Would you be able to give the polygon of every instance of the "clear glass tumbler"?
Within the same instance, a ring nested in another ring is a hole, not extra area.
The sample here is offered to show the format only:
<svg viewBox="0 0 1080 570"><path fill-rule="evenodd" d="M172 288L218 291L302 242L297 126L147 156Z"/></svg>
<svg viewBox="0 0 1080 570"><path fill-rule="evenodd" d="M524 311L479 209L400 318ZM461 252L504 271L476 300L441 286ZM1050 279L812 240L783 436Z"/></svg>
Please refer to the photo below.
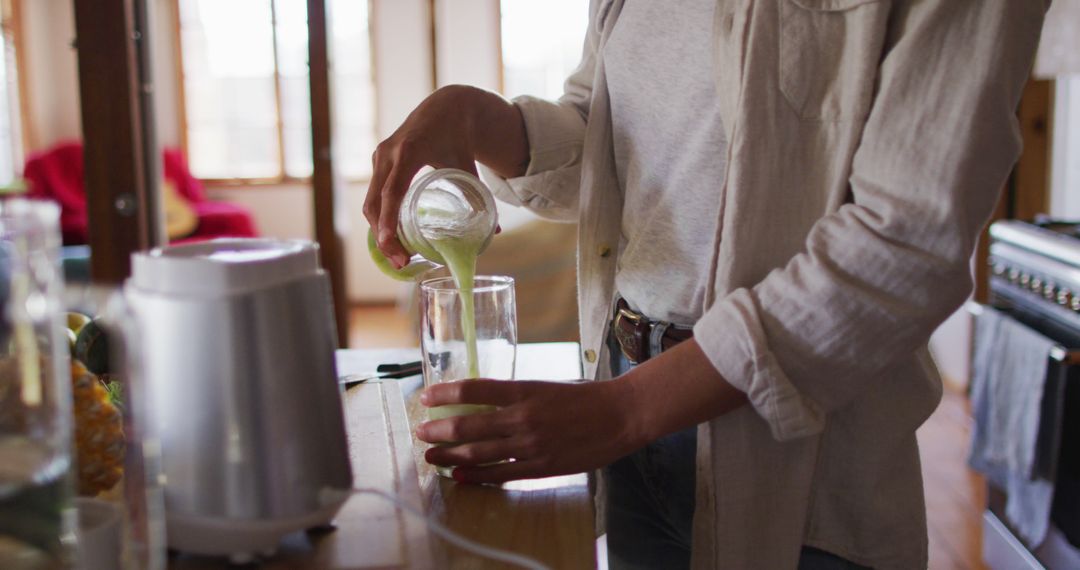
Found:
<svg viewBox="0 0 1080 570"><path fill-rule="evenodd" d="M59 210L54 204L21 200L0 201L0 569L64 568L73 564L75 515L71 489L71 384L68 373L68 340L64 334L62 301L63 281L60 266Z"/></svg>
<svg viewBox="0 0 1080 570"><path fill-rule="evenodd" d="M425 388L440 383L471 379L476 377L497 380L514 380L517 339L516 309L513 278L501 276L479 276L474 279L472 327L458 288L451 277L431 279L421 283L421 346L423 357L423 375ZM447 405L428 409L430 420L491 411L491 406L473 405ZM438 474L450 477L450 468L437 468ZM468 334L474 327L475 335Z"/></svg>

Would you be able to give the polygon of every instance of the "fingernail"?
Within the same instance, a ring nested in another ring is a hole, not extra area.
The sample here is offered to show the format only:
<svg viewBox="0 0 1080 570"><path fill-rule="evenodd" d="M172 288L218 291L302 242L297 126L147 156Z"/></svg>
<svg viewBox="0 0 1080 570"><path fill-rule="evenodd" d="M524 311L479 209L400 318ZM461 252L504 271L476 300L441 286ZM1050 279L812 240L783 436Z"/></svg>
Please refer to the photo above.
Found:
<svg viewBox="0 0 1080 570"><path fill-rule="evenodd" d="M418 425L415 431L416 437L423 440L426 433L426 423Z"/></svg>
<svg viewBox="0 0 1080 570"><path fill-rule="evenodd" d="M399 254L394 256L394 260L397 265L399 269L407 265L409 260L406 256Z"/></svg>
<svg viewBox="0 0 1080 570"><path fill-rule="evenodd" d="M421 404L427 406L429 402L430 397L426 391L422 391L420 395L419 400Z"/></svg>
<svg viewBox="0 0 1080 570"><path fill-rule="evenodd" d="M461 468L454 468L451 473L452 478L459 483L467 483L466 478L464 473Z"/></svg>

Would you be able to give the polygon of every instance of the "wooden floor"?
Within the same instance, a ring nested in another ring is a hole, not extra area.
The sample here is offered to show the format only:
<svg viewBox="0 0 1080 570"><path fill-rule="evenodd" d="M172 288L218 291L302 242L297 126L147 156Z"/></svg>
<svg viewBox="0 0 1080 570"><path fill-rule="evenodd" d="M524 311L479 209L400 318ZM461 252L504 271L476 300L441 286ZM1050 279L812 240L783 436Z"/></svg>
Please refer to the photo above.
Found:
<svg viewBox="0 0 1080 570"><path fill-rule="evenodd" d="M394 306L384 305L360 306L353 306L350 311L349 348L393 348L418 346L416 333L412 329L408 315L402 310Z"/></svg>
<svg viewBox="0 0 1080 570"><path fill-rule="evenodd" d="M918 432L924 477L929 529L929 568L933 570L982 570L987 567L981 562L980 516L985 501L983 479L965 467L971 427L971 420L966 397L947 389L941 405ZM416 346L416 336L406 315L394 307L355 307L350 314L350 345L355 348Z"/></svg>

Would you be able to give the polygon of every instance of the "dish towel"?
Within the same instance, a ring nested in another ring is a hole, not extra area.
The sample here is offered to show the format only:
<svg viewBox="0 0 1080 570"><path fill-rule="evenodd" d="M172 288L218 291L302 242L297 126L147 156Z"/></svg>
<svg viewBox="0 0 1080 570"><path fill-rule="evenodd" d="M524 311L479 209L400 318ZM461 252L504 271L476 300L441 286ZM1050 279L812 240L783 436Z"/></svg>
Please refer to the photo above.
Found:
<svg viewBox="0 0 1080 570"><path fill-rule="evenodd" d="M1063 378L1047 378L1049 356L1056 343L997 310L988 307L976 318L975 345L971 399L975 423L969 465L1007 493L1006 518L1030 548L1042 543L1048 529L1055 482L1058 445L1060 441Z"/></svg>

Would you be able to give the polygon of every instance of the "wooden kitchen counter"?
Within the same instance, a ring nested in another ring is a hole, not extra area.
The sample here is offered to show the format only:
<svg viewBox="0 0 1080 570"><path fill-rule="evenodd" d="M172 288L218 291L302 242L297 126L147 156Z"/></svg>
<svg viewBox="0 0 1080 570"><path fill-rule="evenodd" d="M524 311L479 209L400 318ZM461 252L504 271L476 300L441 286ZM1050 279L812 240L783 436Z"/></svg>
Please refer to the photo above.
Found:
<svg viewBox="0 0 1080 570"><path fill-rule="evenodd" d="M345 394L346 423L356 485L390 492L442 522L452 530L484 544L528 556L556 569L596 568L592 501L583 475L511 483L501 487L458 484L438 476L422 456L428 445L415 439L411 428L424 419L425 410L417 401L420 378L361 384ZM331 531L298 533L287 538L278 554L264 561L264 569L441 568L459 569L512 567L484 559L450 546L430 532L422 522L374 495L355 495L344 506ZM574 380L582 376L576 343L525 344L519 347L516 377L521 379ZM338 372L342 375L368 372L380 363L419 360L418 350L345 350L338 353ZM175 555L168 566L174 570L229 568L224 560Z"/></svg>

